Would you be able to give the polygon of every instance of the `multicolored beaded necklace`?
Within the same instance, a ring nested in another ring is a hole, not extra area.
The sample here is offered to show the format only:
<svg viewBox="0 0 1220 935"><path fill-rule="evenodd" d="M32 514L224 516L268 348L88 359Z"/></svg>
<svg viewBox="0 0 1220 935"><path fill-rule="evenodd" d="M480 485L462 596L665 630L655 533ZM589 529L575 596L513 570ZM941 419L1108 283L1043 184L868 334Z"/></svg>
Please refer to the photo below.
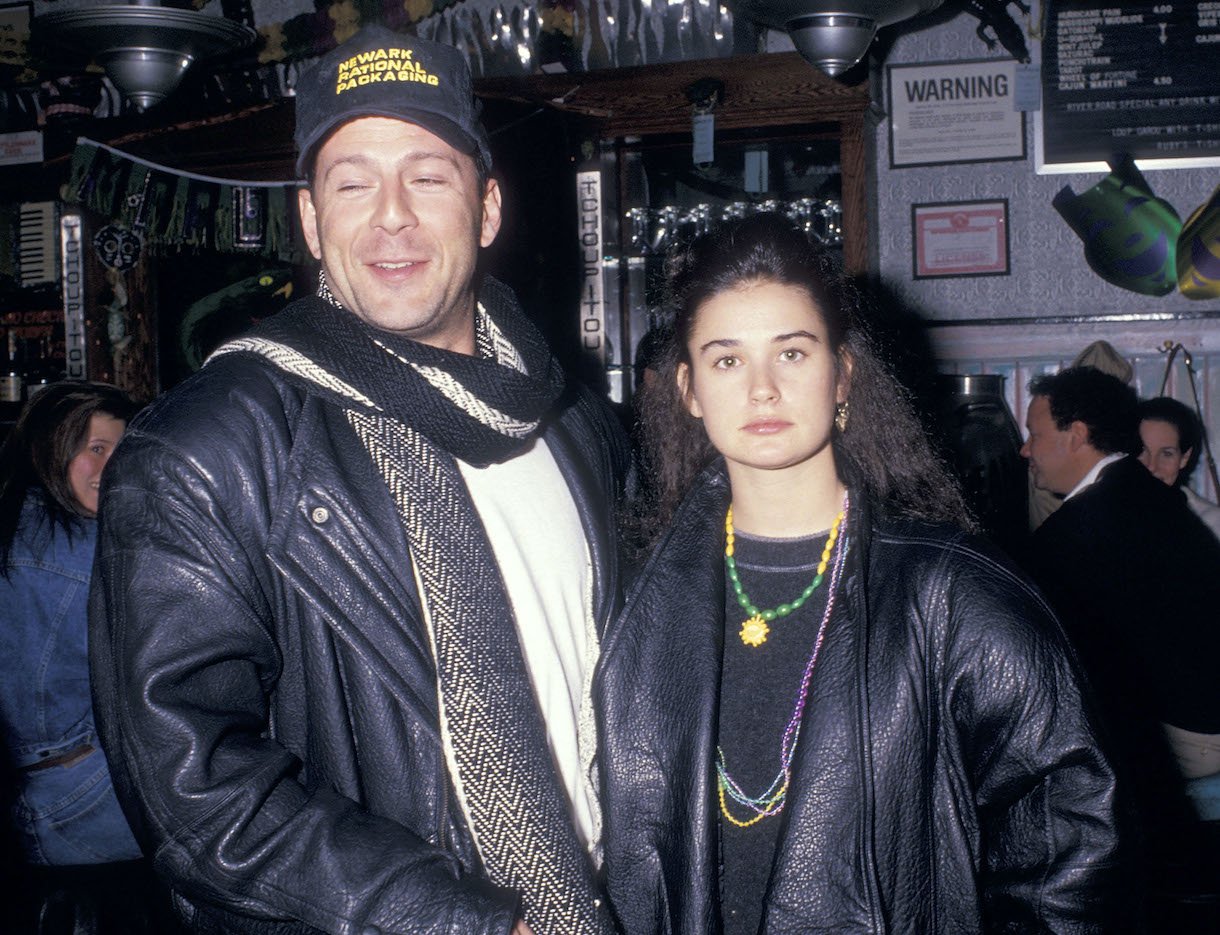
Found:
<svg viewBox="0 0 1220 935"><path fill-rule="evenodd" d="M728 576L733 586L738 602L750 616L743 621L739 634L743 643L756 648L765 642L770 631L768 622L788 615L800 608L811 596L821 584L846 513L846 499L845 504L834 520L814 578L796 599L789 603L783 603L772 609L760 610L753 604L741 583L735 563L735 539L732 506L728 508L725 521L726 542L725 549L725 563Z"/></svg>
<svg viewBox="0 0 1220 935"><path fill-rule="evenodd" d="M721 812L730 823L741 828L747 828L782 811L791 779L791 765L799 735L803 712L807 702L812 676L834 605L840 576L848 549L847 536L837 537L836 532L849 514L849 499L845 494L844 505L832 528L830 543L838 539L838 547L835 551L827 601L811 653L803 674L792 716L784 731L780 752L781 768L768 789L759 796L749 796L729 774L722 749L717 746L717 759L718 793ZM727 803L728 798L755 813L753 817L745 820L739 819L730 812ZM824 561L815 580L820 579L824 571ZM824 551L824 558L829 559L829 551Z"/></svg>

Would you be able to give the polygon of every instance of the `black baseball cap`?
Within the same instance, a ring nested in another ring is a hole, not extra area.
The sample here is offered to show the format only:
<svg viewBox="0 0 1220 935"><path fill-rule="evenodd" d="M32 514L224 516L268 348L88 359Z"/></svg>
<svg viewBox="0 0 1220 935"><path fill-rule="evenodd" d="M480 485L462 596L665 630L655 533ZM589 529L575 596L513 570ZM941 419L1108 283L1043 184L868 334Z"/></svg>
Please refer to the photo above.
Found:
<svg viewBox="0 0 1220 935"><path fill-rule="evenodd" d="M345 42L330 51L299 77L295 90L295 142L298 154L296 173L302 179L317 146L338 126L361 116L379 116L399 119L421 126L460 151L481 159L484 170L492 168L488 137L479 120L481 104L473 95L472 79L466 59L454 47L395 32L376 23L365 27Z"/></svg>

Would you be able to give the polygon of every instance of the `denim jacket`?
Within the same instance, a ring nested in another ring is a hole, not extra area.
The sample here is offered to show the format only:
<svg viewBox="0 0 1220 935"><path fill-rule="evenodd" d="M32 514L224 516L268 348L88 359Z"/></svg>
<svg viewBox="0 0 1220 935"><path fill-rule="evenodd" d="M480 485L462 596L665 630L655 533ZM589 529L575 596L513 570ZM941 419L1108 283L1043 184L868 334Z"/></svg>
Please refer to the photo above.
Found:
<svg viewBox="0 0 1220 935"><path fill-rule="evenodd" d="M28 859L37 865L90 864L139 858L140 852L115 797L107 764L96 735L91 702L87 650L87 599L96 538L96 521L80 520L70 537L62 528L53 527L43 506L42 490L32 490L26 499L12 547L8 579L0 578L0 707L6 755L17 772L18 789L12 815ZM79 750L68 765L29 768Z"/></svg>

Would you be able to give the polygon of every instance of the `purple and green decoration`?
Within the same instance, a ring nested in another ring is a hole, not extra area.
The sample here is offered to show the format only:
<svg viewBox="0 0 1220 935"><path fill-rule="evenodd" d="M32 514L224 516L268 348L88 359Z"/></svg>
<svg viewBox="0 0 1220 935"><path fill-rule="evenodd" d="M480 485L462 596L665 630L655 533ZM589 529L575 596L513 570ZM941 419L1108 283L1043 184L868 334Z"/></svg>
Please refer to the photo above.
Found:
<svg viewBox="0 0 1220 935"><path fill-rule="evenodd" d="M1193 212L1183 227L1177 243L1177 276L1179 289L1184 296L1193 299L1220 299L1220 187L1217 187L1208 201Z"/></svg>
<svg viewBox="0 0 1220 935"><path fill-rule="evenodd" d="M1087 263L1099 276L1116 286L1145 295L1164 296L1178 287L1176 249L1183 222L1168 202L1155 196L1130 156L1123 155L1108 161L1112 172L1090 189L1077 196L1067 185L1054 197L1052 204L1083 241Z"/></svg>

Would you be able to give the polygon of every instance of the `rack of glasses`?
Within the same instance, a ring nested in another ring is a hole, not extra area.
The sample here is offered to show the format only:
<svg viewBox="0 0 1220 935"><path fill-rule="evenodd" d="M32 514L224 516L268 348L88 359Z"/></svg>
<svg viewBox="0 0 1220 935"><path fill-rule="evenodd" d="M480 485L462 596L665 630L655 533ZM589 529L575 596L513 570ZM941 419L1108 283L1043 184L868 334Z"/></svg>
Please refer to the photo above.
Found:
<svg viewBox="0 0 1220 935"><path fill-rule="evenodd" d="M836 198L799 197L791 201L769 198L757 202L737 201L722 205L699 203L692 206L664 205L658 208L639 206L627 209L625 216L629 230L627 252L629 256L663 255L692 238L708 232L716 223L759 213L782 213L805 233L813 243L826 247L837 247L843 244L842 202Z"/></svg>
<svg viewBox="0 0 1220 935"><path fill-rule="evenodd" d="M806 133L734 132L717 141L714 161L694 164L689 141L641 138L604 144L600 156L603 236L601 266L605 343L601 351L611 399L626 404L642 378L641 341L650 330L668 325L664 299L664 260L686 243L726 220L764 212L783 214L815 244L843 258L844 220L839 140L830 135L815 137Z"/></svg>
<svg viewBox="0 0 1220 935"><path fill-rule="evenodd" d="M464 0L460 3L432 4L437 11L414 24L417 35L453 46L465 55L474 77L528 75L538 70L579 72L728 56L735 51L755 51L758 26L736 24L741 36L736 38L733 11L721 0L480 0Z"/></svg>

